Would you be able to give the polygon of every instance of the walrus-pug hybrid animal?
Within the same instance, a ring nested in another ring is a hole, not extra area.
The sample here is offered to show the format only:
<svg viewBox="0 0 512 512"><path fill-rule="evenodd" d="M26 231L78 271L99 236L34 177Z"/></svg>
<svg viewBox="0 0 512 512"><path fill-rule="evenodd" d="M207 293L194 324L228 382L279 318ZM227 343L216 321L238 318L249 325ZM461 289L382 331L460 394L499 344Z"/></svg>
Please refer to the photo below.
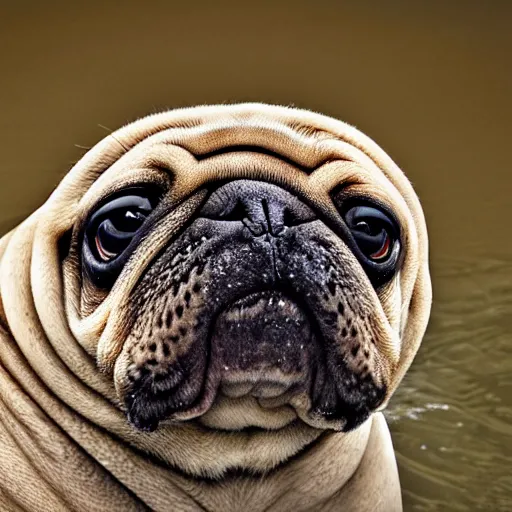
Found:
<svg viewBox="0 0 512 512"><path fill-rule="evenodd" d="M86 154L65 177L44 205L0 241L0 509L9 511L112 510L207 511L393 511L402 509L397 469L389 433L381 412L411 363L426 328L431 299L425 222L418 199L401 171L375 143L354 128L336 120L307 111L257 104L196 107L153 115L115 131Z"/></svg>

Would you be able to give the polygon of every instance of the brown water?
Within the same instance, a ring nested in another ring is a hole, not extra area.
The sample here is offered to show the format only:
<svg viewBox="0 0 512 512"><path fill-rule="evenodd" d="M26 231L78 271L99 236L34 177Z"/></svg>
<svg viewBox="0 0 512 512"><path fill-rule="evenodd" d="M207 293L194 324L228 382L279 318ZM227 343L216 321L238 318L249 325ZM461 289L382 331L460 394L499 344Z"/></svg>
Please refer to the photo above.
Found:
<svg viewBox="0 0 512 512"><path fill-rule="evenodd" d="M4 232L40 204L86 148L104 136L108 130L155 110L201 103L254 100L296 105L317 110L353 123L378 141L407 172L422 200L429 226L435 297L432 320L418 357L387 412L398 456L406 510L512 511L512 182L510 161L512 105L512 30L512 2L422 1L410 2L308 2L211 3L203 2L89 2L85 8L69 3L0 2L0 232Z"/></svg>

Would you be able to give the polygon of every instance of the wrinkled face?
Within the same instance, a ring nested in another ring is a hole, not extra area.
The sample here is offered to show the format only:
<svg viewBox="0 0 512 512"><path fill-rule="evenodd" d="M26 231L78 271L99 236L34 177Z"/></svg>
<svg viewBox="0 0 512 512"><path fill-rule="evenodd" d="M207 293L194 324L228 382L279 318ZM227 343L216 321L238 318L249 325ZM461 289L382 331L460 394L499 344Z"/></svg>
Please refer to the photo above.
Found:
<svg viewBox="0 0 512 512"><path fill-rule="evenodd" d="M151 146L140 143L134 158L118 161L85 200L82 212L73 230L71 250L65 261L66 274L80 283L77 309L82 320L101 318L83 343L98 359L100 366L113 374L118 396L129 421L138 429L151 431L168 422L199 421L205 426L229 430L254 426L276 429L298 420L315 427L348 431L358 426L389 397L388 390L400 357L400 275L412 226L397 191L375 171L339 171L332 160L308 168L299 157L255 145L226 145L211 151L188 149L178 166L167 150L186 151L165 141L165 151L161 151L162 138Z"/></svg>

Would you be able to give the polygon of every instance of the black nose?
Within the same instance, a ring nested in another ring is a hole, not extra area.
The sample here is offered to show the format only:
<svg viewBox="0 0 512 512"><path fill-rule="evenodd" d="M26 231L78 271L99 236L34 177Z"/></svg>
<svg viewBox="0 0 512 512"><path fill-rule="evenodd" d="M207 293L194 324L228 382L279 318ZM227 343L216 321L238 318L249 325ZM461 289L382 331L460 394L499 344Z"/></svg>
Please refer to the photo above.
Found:
<svg viewBox="0 0 512 512"><path fill-rule="evenodd" d="M316 218L314 212L306 205L289 192L273 184L248 180L237 180L221 186L213 192L201 210L200 216L223 221L236 221L243 222L256 237L267 233L277 237L285 228L311 221Z"/></svg>

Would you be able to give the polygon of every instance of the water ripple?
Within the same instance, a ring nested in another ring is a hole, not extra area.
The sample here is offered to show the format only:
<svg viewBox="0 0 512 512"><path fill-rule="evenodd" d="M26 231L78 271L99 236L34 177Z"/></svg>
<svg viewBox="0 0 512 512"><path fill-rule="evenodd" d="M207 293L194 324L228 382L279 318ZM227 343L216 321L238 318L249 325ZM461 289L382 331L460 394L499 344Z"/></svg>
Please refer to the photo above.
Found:
<svg viewBox="0 0 512 512"><path fill-rule="evenodd" d="M434 303L431 323L416 360L385 413L392 431L402 483L405 510L424 511L470 511L479 510L512 511L512 263L512 259L441 260L436 262L434 277Z"/></svg>

